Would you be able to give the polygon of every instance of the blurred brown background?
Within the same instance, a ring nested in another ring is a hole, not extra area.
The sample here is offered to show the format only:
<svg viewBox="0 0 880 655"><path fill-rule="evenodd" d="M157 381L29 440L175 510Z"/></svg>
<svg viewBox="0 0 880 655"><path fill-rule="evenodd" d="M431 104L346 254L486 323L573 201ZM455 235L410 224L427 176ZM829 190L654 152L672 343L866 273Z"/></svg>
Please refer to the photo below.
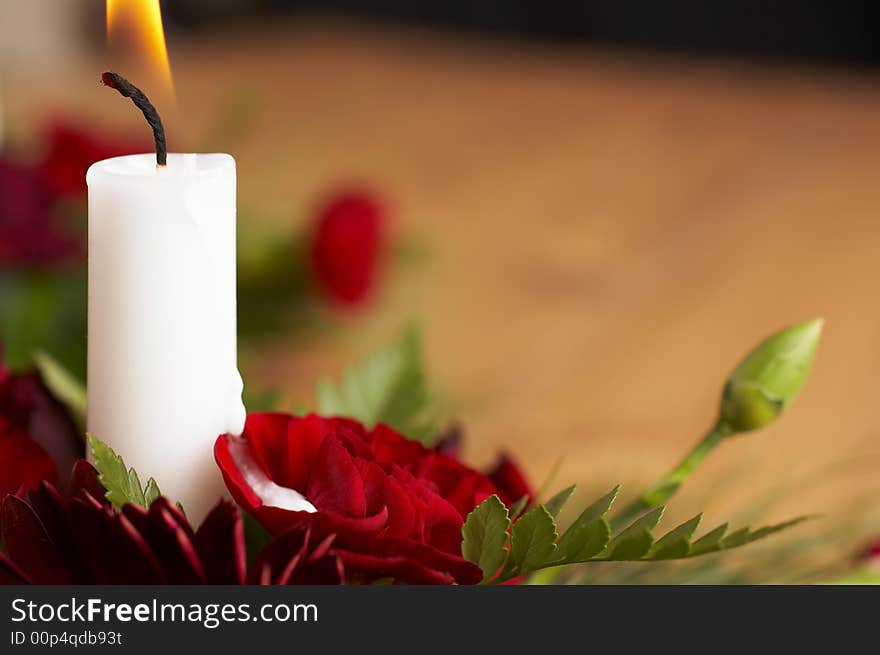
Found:
<svg viewBox="0 0 880 655"><path fill-rule="evenodd" d="M875 369L880 363L880 318L874 291L879 274L880 81L870 67L839 66L842 57L820 52L806 65L800 57L772 59L627 47L627 39L528 39L514 33L484 37L415 23L383 22L282 13L190 29L185 12L167 27L178 105L165 111L171 149L228 150L238 159L241 220L296 226L318 193L347 179L369 182L394 201L397 234L426 252L416 263L392 267L376 304L331 334L275 342L241 353L249 383L283 387L288 406L311 399L313 383L388 341L408 319L423 326L432 381L468 430L467 456L485 464L501 446L514 452L537 483L562 459L556 485L578 480L585 496L620 480L631 493L663 472L711 424L723 379L739 358L764 335L795 321L824 315L827 329L810 382L784 421L723 446L687 486L674 514L706 506L708 518L724 520L742 507L766 509L769 519L801 512L836 513L843 502L870 501L880 485L880 436L875 425ZM102 12L73 10L68 21L58 21L45 49L25 39L5 40L0 61L3 115L7 133L26 139L30 125L58 110L138 134L141 120L98 86L98 73L115 62L102 49ZM767 503L768 494L787 484L798 486L777 505ZM135 81L148 75L130 63L127 73ZM12 28L5 14L0 34L31 30Z"/></svg>

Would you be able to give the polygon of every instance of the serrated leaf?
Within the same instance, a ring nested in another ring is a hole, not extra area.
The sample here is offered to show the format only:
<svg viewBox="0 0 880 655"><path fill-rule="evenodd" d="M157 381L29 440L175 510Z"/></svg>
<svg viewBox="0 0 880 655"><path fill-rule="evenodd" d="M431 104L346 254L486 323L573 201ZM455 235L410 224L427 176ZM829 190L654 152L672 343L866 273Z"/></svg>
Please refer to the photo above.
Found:
<svg viewBox="0 0 880 655"><path fill-rule="evenodd" d="M482 502L469 513L462 528L462 556L481 568L485 580L489 580L501 568L507 556L507 531L510 526L508 510L496 494Z"/></svg>
<svg viewBox="0 0 880 655"><path fill-rule="evenodd" d="M589 523L598 518L605 515L610 509L619 493L620 488L619 485L614 487L611 491L603 496L587 507L575 521L572 525L583 524Z"/></svg>
<svg viewBox="0 0 880 655"><path fill-rule="evenodd" d="M143 488L136 472L134 468L130 468L128 472L129 480L129 486L132 502L141 506L146 506Z"/></svg>
<svg viewBox="0 0 880 655"><path fill-rule="evenodd" d="M656 527L662 517L665 507L661 506L651 510L622 531L610 541L604 552L600 555L601 559L615 560L619 561L640 559L649 552L654 542L652 530Z"/></svg>
<svg viewBox="0 0 880 655"><path fill-rule="evenodd" d="M665 559L672 559L684 557L689 554L691 546L691 539L701 520L703 514L698 515L683 523L667 533L655 543L646 557L650 559L660 560Z"/></svg>
<svg viewBox="0 0 880 655"><path fill-rule="evenodd" d="M544 506L538 506L528 511L517 521L513 525L511 532L511 548L508 569L518 575L535 570L554 560L556 548L557 531L554 519Z"/></svg>
<svg viewBox="0 0 880 655"><path fill-rule="evenodd" d="M761 539L786 529L807 520L812 517L806 516L801 516L787 521L772 525L762 527L754 531L749 528L743 528L733 533L721 541L721 549L726 550L743 546Z"/></svg>
<svg viewBox="0 0 880 655"><path fill-rule="evenodd" d="M150 477L147 482L146 486L144 490L145 506L148 507L161 496L161 492L154 478Z"/></svg>
<svg viewBox="0 0 880 655"><path fill-rule="evenodd" d="M154 500L160 495L158 486L153 478L149 478L146 491L141 486L138 475L134 468L128 469L122 457L115 453L112 448L92 435L87 435L89 444L94 458L94 463L99 475L99 480L106 490L105 496L110 502L119 507L129 503L133 503L148 508L147 495Z"/></svg>
<svg viewBox="0 0 880 655"><path fill-rule="evenodd" d="M619 492L619 484L609 492L595 501L585 509L560 538L558 542L558 551L562 559L569 562L582 561L603 551L610 541L610 525L602 518L610 509Z"/></svg>
<svg viewBox="0 0 880 655"><path fill-rule="evenodd" d="M599 554L607 547L611 534L610 524L602 516L586 524L576 524L570 527L558 542L557 551L560 557L560 562L569 563L583 562Z"/></svg>
<svg viewBox="0 0 880 655"><path fill-rule="evenodd" d="M78 429L84 434L86 427L86 405L87 395L85 385L53 357L44 351L35 351L32 356L35 365L44 383L54 397L65 406Z"/></svg>
<svg viewBox="0 0 880 655"><path fill-rule="evenodd" d="M717 551L721 548L721 541L726 533L729 525L726 523L712 530L692 543L689 555L695 556Z"/></svg>
<svg viewBox="0 0 880 655"><path fill-rule="evenodd" d="M562 508L572 495L576 489L576 485L572 485L556 494L545 503L542 504L554 518L557 517Z"/></svg>
<svg viewBox="0 0 880 655"><path fill-rule="evenodd" d="M321 380L316 389L317 411L326 415L340 415L353 418L371 427L378 423L385 423L411 439L427 444L432 443L437 434L436 426L426 416L430 400L425 377L418 331L411 326L394 344L369 356L356 366L346 371L340 384L336 385L331 380Z"/></svg>

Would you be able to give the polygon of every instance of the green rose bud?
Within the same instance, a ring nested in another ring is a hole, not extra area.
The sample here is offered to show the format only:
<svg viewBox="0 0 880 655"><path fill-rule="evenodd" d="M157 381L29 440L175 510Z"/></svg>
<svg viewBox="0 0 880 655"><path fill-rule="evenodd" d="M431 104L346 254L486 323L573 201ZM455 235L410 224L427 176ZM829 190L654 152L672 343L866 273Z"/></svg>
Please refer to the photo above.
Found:
<svg viewBox="0 0 880 655"><path fill-rule="evenodd" d="M733 432L745 432L766 426L778 417L787 405L792 402L803 385L811 367L818 344L823 325L823 319L816 319L789 327L771 336L758 345L740 364L727 379L722 396L720 420Z"/></svg>

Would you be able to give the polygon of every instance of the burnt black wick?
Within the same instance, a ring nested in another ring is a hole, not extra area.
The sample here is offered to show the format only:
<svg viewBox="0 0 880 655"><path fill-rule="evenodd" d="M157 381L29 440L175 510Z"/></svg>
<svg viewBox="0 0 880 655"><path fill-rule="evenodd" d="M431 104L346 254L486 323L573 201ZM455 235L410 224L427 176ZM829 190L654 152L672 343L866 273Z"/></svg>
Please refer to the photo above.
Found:
<svg viewBox="0 0 880 655"><path fill-rule="evenodd" d="M101 80L104 85L116 90L123 96L130 98L136 107L141 111L152 130L155 142L157 165L161 167L165 166L167 162L167 150L163 125L156 109L142 91L123 77L113 72L108 71L102 74Z"/></svg>

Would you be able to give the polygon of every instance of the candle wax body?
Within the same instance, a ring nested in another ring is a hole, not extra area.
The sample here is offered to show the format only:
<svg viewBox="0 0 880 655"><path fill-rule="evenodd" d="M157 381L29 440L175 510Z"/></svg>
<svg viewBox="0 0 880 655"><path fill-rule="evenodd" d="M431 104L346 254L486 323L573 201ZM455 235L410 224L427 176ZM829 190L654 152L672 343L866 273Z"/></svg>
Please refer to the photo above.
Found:
<svg viewBox="0 0 880 655"><path fill-rule="evenodd" d="M88 432L109 445L140 473L142 483L154 476L163 494L181 503L195 526L223 494L223 482L213 458L213 444L221 433L240 434L246 414L241 399L242 381L237 368L235 227L236 219L236 172L233 157L223 154L169 154L167 166L158 169L154 155L135 155L104 160L91 166L87 174L89 197L88 238Z"/></svg>

